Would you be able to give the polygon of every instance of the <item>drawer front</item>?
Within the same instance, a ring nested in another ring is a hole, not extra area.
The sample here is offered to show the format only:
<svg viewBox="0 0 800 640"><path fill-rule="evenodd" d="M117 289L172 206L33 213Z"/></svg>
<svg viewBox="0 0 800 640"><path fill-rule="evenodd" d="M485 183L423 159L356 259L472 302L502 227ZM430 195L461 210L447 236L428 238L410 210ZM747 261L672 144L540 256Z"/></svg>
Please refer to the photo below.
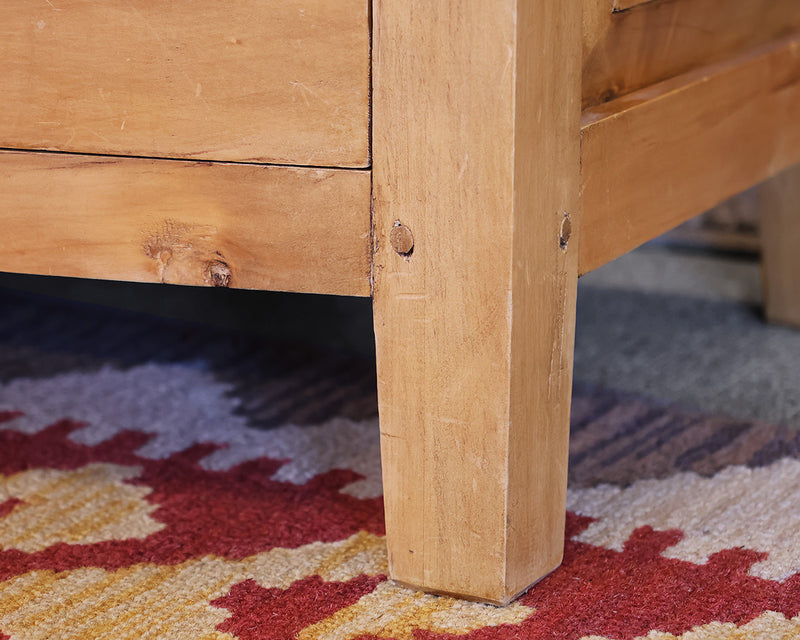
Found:
<svg viewBox="0 0 800 640"><path fill-rule="evenodd" d="M583 71L583 107L587 108L708 64L721 61L745 49L773 41L800 29L800 0L584 0Z"/></svg>
<svg viewBox="0 0 800 640"><path fill-rule="evenodd" d="M0 151L0 227L8 240L0 254L0 271L106 279L367 296L370 292L371 243L370 238L370 171L88 156L73 154Z"/></svg>
<svg viewBox="0 0 800 640"><path fill-rule="evenodd" d="M0 147L125 155L365 168L369 162L368 135L369 103L369 33L368 0L3 0L0 5Z"/></svg>

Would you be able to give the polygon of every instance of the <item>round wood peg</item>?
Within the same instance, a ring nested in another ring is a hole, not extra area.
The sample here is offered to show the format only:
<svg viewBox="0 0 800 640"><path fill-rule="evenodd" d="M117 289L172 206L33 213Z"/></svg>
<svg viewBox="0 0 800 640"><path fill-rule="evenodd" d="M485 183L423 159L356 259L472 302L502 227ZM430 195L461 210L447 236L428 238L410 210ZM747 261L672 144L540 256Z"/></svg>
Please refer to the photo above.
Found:
<svg viewBox="0 0 800 640"><path fill-rule="evenodd" d="M564 212L561 224L559 238L559 244L561 249L565 250L572 233L572 225L570 215L566 212Z"/></svg>
<svg viewBox="0 0 800 640"><path fill-rule="evenodd" d="M393 248L397 253L403 256L407 256L412 253L414 246L414 241L413 236L409 228L397 221L390 232L390 241Z"/></svg>

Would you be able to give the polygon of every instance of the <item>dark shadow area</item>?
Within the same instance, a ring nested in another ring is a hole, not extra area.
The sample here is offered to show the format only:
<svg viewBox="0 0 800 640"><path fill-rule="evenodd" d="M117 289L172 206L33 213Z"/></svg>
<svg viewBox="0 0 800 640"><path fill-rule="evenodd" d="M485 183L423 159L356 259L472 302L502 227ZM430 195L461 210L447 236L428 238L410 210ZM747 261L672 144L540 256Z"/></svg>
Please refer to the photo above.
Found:
<svg viewBox="0 0 800 640"><path fill-rule="evenodd" d="M331 417L366 419L377 414L374 350L370 299L125 283L3 274L0 278L0 383L21 377L43 377L78 371L95 371L105 366L123 369L151 362L185 362L208 369L215 377L232 385L231 392L241 400L239 411L254 427L269 428L289 422L296 424L317 424Z"/></svg>
<svg viewBox="0 0 800 640"><path fill-rule="evenodd" d="M374 358L374 340L370 299L338 296L141 283L0 273L0 287L160 316L277 339L292 339L334 350L359 354L367 358Z"/></svg>

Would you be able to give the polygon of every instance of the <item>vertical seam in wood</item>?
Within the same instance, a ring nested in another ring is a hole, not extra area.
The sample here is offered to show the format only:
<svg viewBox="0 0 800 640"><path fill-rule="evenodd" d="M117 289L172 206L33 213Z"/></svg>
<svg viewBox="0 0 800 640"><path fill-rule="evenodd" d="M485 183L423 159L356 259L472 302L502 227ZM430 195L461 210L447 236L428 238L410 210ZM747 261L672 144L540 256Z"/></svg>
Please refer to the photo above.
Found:
<svg viewBox="0 0 800 640"><path fill-rule="evenodd" d="M507 404L505 466L506 471L505 476L506 489L505 494L504 516L506 524L504 528L503 553L505 560L503 568L503 581L508 585L509 573L508 563L509 545L509 535L511 524L510 512L511 480L511 431L513 427L511 407L512 395L511 373L512 369L512 353L514 322L514 289L513 285L515 256L514 251L515 244L514 237L516 222L515 218L516 212L513 194L511 205L512 213L512 229L510 237L509 266L509 286L507 320L508 339L506 360L509 368L509 383L506 388ZM513 76L512 100L513 110L512 140L513 160L511 174L511 194L516 193L517 179L516 167L518 162L517 145L517 108L520 23L519 16L519 4L514 2L515 24L514 52L512 52Z"/></svg>
<svg viewBox="0 0 800 640"><path fill-rule="evenodd" d="M369 237L369 249L370 253L369 270L368 276L369 282L370 297L374 299L375 291L375 266L377 253L378 249L377 244L377 236L375 226L375 203L374 180L374 173L371 169L370 177L369 228L370 226Z"/></svg>
<svg viewBox="0 0 800 640"><path fill-rule="evenodd" d="M368 111L367 124L368 128L367 135L367 159L368 167L372 168L373 146L373 110L372 106L373 102L373 40L374 26L373 17L374 13L373 6L373 0L366 0L367 4L368 40L368 83L367 106Z"/></svg>
<svg viewBox="0 0 800 640"><path fill-rule="evenodd" d="M375 13L373 3L378 0L366 0L367 6L369 37L369 49L368 56L369 64L368 73L369 77L368 84L368 161L370 170L369 233L369 241L370 261L368 277L369 283L370 297L374 299L375 289L375 263L377 251L377 245L375 225L375 202L373 152L373 89L374 67L374 38L375 30L374 17Z"/></svg>

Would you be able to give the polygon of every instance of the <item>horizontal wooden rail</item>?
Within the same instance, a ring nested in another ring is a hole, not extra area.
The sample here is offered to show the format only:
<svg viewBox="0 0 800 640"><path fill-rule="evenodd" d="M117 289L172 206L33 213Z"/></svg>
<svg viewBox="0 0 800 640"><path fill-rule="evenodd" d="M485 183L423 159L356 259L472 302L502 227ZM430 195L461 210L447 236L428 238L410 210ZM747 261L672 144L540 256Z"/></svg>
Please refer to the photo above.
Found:
<svg viewBox="0 0 800 640"><path fill-rule="evenodd" d="M368 296L370 292L370 171L264 166L4 151L0 153L0 227L5 241L0 252L0 271L107 279Z"/></svg>
<svg viewBox="0 0 800 640"><path fill-rule="evenodd" d="M582 184L583 210L579 265L580 274L589 272L688 219L800 161L800 32L773 43L753 49L732 59L680 76L584 111L582 130Z"/></svg>
<svg viewBox="0 0 800 640"><path fill-rule="evenodd" d="M794 0L617 0L612 11L612 0L583 0L583 21L582 106L586 109L706 65L722 62L750 48L767 44L800 29L800 2Z"/></svg>

